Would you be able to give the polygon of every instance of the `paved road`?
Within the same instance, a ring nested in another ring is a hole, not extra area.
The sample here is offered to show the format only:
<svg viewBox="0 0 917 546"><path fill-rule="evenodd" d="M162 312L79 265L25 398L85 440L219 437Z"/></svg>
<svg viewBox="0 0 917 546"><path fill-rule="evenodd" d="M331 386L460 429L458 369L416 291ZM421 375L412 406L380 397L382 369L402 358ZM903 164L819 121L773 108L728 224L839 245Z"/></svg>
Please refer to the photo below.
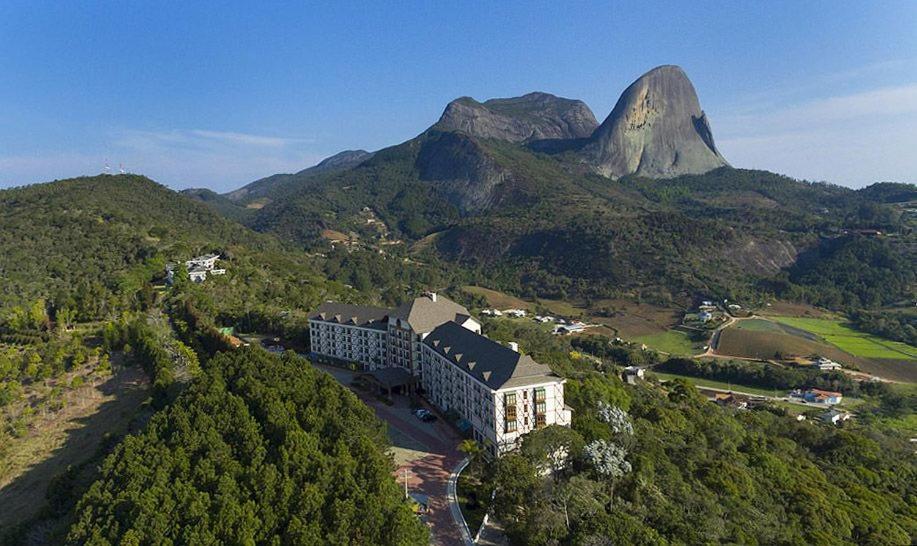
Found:
<svg viewBox="0 0 917 546"><path fill-rule="evenodd" d="M463 543L463 537L450 508L448 493L448 483L456 466L462 461L463 457L456 449L461 439L441 418L435 423L424 423L412 415L406 397L395 395L395 405L389 406L364 392L354 390L364 403L373 408L377 416L398 432L393 437L393 443L398 447L398 437L408 437L412 445L406 446L413 455L397 467L394 475L399 484L403 487L406 473L409 491L426 495L429 499L429 513L426 519L431 531L431 543L436 545L451 546ZM355 374L339 368L321 365L314 365L330 374L348 388ZM425 404L428 409L434 409Z"/></svg>

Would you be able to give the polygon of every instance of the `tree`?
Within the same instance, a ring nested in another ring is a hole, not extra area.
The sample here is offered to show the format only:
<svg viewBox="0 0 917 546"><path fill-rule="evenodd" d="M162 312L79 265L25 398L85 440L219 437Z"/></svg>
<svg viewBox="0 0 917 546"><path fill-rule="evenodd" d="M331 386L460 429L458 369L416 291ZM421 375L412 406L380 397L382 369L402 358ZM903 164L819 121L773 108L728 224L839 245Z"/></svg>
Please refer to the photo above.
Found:
<svg viewBox="0 0 917 546"><path fill-rule="evenodd" d="M65 306L58 309L55 316L56 318L58 329L63 332L69 329L75 318L75 312L70 308Z"/></svg>
<svg viewBox="0 0 917 546"><path fill-rule="evenodd" d="M46 302L42 298L33 303L29 310L29 324L31 328L42 330L47 329L50 322L47 311Z"/></svg>
<svg viewBox="0 0 917 546"><path fill-rule="evenodd" d="M574 475L567 481L553 483L549 494L552 506L564 515L566 527L570 529L571 523L591 519L603 513L608 500L601 484L591 480L582 475Z"/></svg>
<svg viewBox="0 0 917 546"><path fill-rule="evenodd" d="M574 457L578 456L583 446L583 440L580 434L571 428L557 425L552 425L542 429L531 432L523 436L520 452L537 470L542 475L554 475L569 467Z"/></svg>
<svg viewBox="0 0 917 546"><path fill-rule="evenodd" d="M459 445L458 450L466 455L468 458L473 459L478 456L481 452L481 448L480 444L476 441L471 439L464 439Z"/></svg>
<svg viewBox="0 0 917 546"><path fill-rule="evenodd" d="M609 485L612 498L614 490L615 481L631 471L633 466L625 458L627 454L624 448L613 443L603 440L595 440L585 446L583 453L585 459L598 475L606 480Z"/></svg>

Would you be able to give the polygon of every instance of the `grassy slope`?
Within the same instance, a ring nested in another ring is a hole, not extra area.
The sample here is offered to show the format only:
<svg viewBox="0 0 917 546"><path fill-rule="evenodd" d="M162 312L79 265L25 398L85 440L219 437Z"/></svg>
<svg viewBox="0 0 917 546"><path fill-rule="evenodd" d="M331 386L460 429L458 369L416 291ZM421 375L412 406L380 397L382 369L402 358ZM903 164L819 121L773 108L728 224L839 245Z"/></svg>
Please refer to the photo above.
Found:
<svg viewBox="0 0 917 546"><path fill-rule="evenodd" d="M757 387L745 386L740 384L723 382L718 381L675 374L655 372L652 373L664 380L670 380L678 378L684 379L697 386L702 387L709 387L717 389L737 391L765 396L775 396L775 389L764 389ZM785 394L780 391L776 391L777 397Z"/></svg>
<svg viewBox="0 0 917 546"><path fill-rule="evenodd" d="M51 480L72 466L78 466L95 454L97 447L107 435L117 436L126 432L128 426L148 397L148 379L139 367L121 368L114 376L95 384L89 383L78 389L66 392L62 410L37 421L24 437L13 440L5 449L0 466L0 506L7 507L0 511L0 536L7 526L27 520L45 503L45 492Z"/></svg>
<svg viewBox="0 0 917 546"><path fill-rule="evenodd" d="M703 343L699 343L691 341L686 333L678 330L670 330L663 333L633 338L633 341L645 344L650 348L659 351L667 353L673 356L690 356L702 352Z"/></svg>
<svg viewBox="0 0 917 546"><path fill-rule="evenodd" d="M529 309L532 304L514 296L479 286L468 285L463 287L463 290L471 294L484 297L488 305L494 308L501 310L513 308L520 309Z"/></svg>

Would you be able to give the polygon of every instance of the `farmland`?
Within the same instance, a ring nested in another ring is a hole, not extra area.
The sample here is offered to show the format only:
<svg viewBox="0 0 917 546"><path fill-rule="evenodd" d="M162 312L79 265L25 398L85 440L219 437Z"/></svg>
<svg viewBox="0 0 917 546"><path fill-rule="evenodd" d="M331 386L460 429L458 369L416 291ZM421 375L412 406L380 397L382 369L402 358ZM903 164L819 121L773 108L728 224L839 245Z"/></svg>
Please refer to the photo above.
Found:
<svg viewBox="0 0 917 546"><path fill-rule="evenodd" d="M24 437L12 440L4 454L3 463L0 467L0 505L8 509L0 510L0 529L33 516L42 506L48 484L70 466L78 466L93 456L105 437L124 433L148 397L148 379L139 367L121 368L113 377L99 383L89 382L82 387L67 392L64 408L35 424Z"/></svg>
<svg viewBox="0 0 917 546"><path fill-rule="evenodd" d="M887 340L852 329L837 319L776 316L765 319L752 319L739 322L721 332L716 352L722 355L768 360L783 357L804 357L823 356L839 362L846 366L893 381L917 382L917 349L906 344Z"/></svg>
<svg viewBox="0 0 917 546"><path fill-rule="evenodd" d="M774 320L819 336L829 343L855 356L868 358L891 359L912 359L917 360L917 348L904 343L887 340L879 337L852 329L840 320L808 318L784 317L777 316Z"/></svg>

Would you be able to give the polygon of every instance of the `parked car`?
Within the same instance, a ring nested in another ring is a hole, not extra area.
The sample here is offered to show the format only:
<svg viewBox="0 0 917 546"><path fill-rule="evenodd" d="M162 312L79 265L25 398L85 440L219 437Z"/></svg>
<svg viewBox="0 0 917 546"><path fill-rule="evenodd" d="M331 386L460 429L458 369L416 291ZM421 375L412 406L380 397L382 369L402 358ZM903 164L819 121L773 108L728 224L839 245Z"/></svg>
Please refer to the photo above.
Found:
<svg viewBox="0 0 917 546"><path fill-rule="evenodd" d="M418 419L425 420L426 416L431 415L429 411L425 409L421 408L416 410L413 413Z"/></svg>
<svg viewBox="0 0 917 546"><path fill-rule="evenodd" d="M427 422L433 422L437 420L437 416L429 412L426 412L421 418L422 421Z"/></svg>

